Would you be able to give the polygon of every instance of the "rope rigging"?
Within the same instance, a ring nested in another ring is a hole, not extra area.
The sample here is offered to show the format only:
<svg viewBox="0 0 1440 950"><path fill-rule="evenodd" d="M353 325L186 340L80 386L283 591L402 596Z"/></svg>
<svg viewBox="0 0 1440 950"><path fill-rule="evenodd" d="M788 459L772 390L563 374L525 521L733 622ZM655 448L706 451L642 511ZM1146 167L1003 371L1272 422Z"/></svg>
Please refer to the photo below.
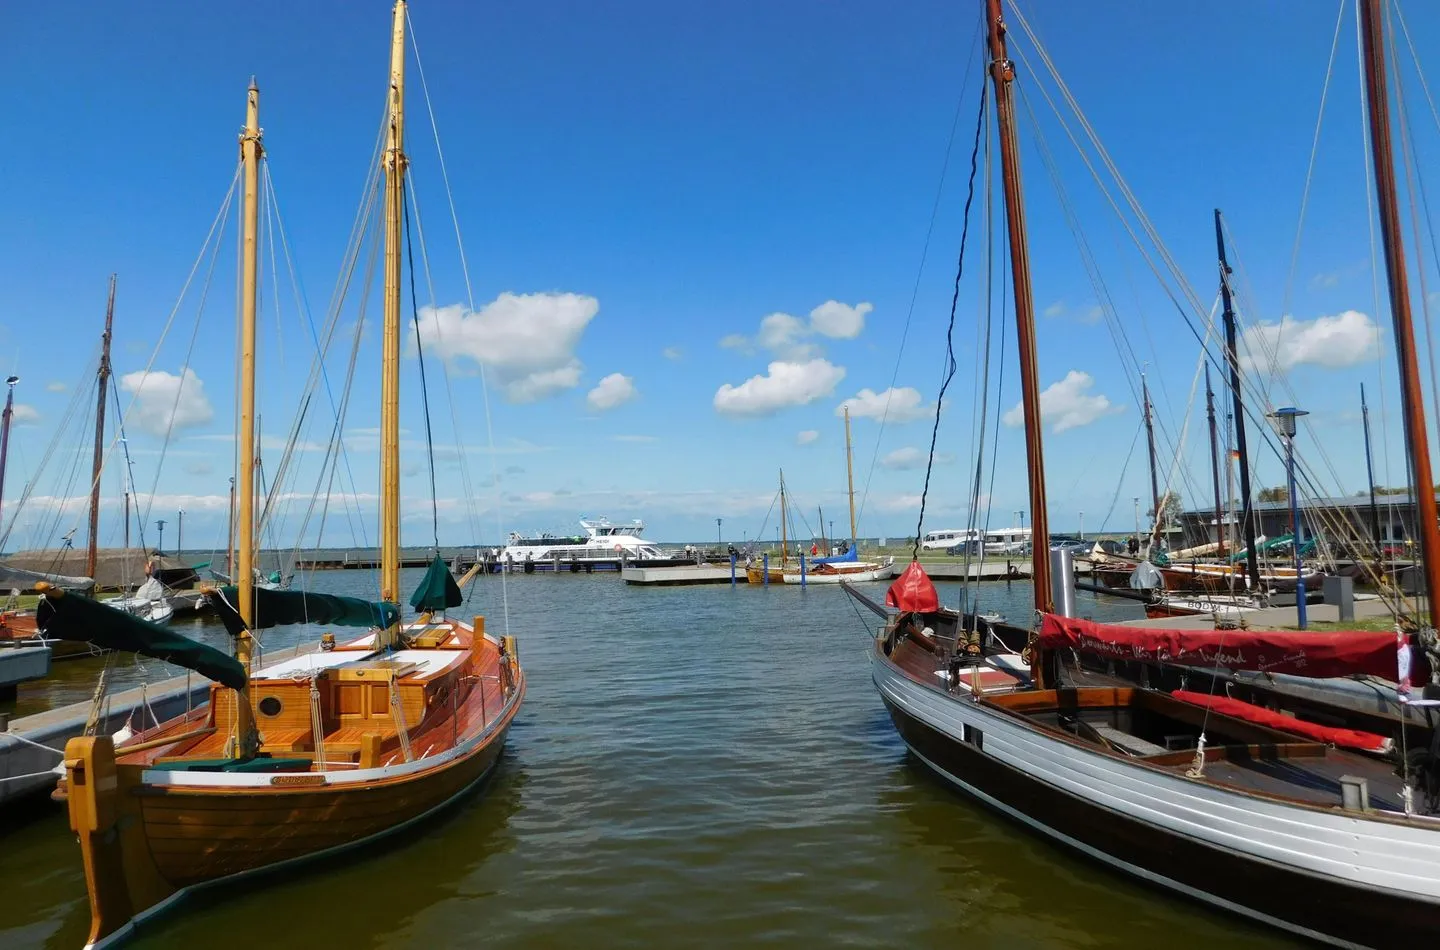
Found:
<svg viewBox="0 0 1440 950"><path fill-rule="evenodd" d="M971 207L973 203L982 135L985 127L987 86L983 82L980 87L979 105L970 161L970 169L963 215L963 225L946 337L945 372L938 393L912 552L912 559L918 561L922 529L935 458L939 427L945 394L956 372L953 335L969 231Z"/></svg>
<svg viewBox="0 0 1440 950"><path fill-rule="evenodd" d="M431 501L433 547L439 551L438 530L438 500L436 484L434 445L425 366L425 360L415 284L414 255L410 231L410 216L407 185L409 180L407 176L402 182L402 196L401 205L404 212L404 218L406 249L409 266L408 275L420 377Z"/></svg>

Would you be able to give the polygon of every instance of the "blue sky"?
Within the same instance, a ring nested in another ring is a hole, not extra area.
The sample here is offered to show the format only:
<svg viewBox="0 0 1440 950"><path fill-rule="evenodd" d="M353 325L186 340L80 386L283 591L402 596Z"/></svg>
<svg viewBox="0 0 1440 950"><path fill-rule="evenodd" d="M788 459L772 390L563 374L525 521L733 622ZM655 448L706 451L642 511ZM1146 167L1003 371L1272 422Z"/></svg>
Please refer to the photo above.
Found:
<svg viewBox="0 0 1440 950"><path fill-rule="evenodd" d="M883 430L858 399L855 455L864 535L912 532L959 243L980 60L971 61L979 3L732 3L726 5L418 2L410 10L452 180L475 296L470 311L413 59L408 141L441 315L435 316L460 425L456 438L437 361L430 366L437 443L467 446L468 492L453 450L440 456L441 542L494 541L501 530L567 530L580 515L646 519L659 540L713 537L718 516L728 538L759 533L782 465L796 502L844 525L842 401L900 386L919 393ZM243 20L208 4L82 4L17 8L0 43L14 87L0 256L0 368L22 375L4 520L17 519L11 548L54 539L80 521L76 509L48 518L46 499L82 495L83 420L65 412L92 375L108 274L117 272L116 374L142 373L233 176L247 80L257 76L271 174L302 287L316 323L322 322L375 143L386 78L388 3L256 3ZM1275 332L1294 399L1314 413L1306 457L1327 492L1364 487L1357 386L1370 389L1377 439L1388 435L1381 481L1403 481L1389 311L1372 291L1352 5L1344 19L1297 264L1290 269L1301 198L1338 5L1307 0L1259 5L1078 4L1031 0L1022 8L1205 307L1215 296L1212 208L1227 212L1247 325L1299 321ZM1117 497L1109 528L1131 524L1131 497L1147 495L1142 442L1120 478L1140 419L1133 374L1118 355L1036 144L1039 127L1132 346L1155 388L1166 460L1182 428L1199 346L1158 287L1021 66L1036 127L1022 108L1022 143L1043 385L1058 384L1045 444L1054 529L1096 528ZM186 508L186 547L207 549L221 538L233 431L234 218L196 331L196 283L155 361L145 386L127 430L142 492L157 486L151 519ZM977 200L955 334L959 373L947 399L927 528L963 525L971 462L976 330L986 233ZM282 267L281 294L266 274L261 408L268 436L283 436L302 393L312 345ZM378 332L364 328L355 393L345 424L353 490L373 527ZM415 360L405 367L407 544L427 544L430 533ZM1019 429L1001 424L991 524L1002 527L1027 506ZM1203 505L1209 494L1202 415L1187 430L1181 491ZM1409 62L1406 92L1422 166L1435 147L1435 127ZM1438 48L1440 12L1416 2L1403 8L1417 48ZM1018 401L1011 320L1006 314L1004 392L991 396L990 422ZM160 472L155 469L192 332L191 381ZM118 541L118 474L106 476L103 541ZM309 495L321 452L301 451L288 490ZM921 259L953 123L956 133L923 272ZM487 432L476 358L489 362L494 443ZM13 504L55 439L57 446L24 511ZM274 540L293 545L305 504L292 502ZM332 386L341 387L349 344L341 339L327 362ZM325 540L358 544L361 530L332 517ZM330 407L322 393L306 441L324 441ZM1279 463L1259 459L1257 481L1278 484ZM354 326L358 291L341 314L341 338ZM1426 236L1427 289L1440 289ZM906 349L898 345L920 274Z"/></svg>

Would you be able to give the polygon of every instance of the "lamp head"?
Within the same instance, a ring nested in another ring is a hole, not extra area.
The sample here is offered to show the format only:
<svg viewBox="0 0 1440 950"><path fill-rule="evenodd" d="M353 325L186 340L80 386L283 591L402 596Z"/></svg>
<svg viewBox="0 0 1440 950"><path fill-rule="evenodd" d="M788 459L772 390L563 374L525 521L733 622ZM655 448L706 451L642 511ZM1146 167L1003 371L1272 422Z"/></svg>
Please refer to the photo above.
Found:
<svg viewBox="0 0 1440 950"><path fill-rule="evenodd" d="M1300 416L1308 415L1309 412L1292 407L1282 407L1267 415L1273 420L1278 431L1286 438L1293 438L1297 431L1297 421Z"/></svg>

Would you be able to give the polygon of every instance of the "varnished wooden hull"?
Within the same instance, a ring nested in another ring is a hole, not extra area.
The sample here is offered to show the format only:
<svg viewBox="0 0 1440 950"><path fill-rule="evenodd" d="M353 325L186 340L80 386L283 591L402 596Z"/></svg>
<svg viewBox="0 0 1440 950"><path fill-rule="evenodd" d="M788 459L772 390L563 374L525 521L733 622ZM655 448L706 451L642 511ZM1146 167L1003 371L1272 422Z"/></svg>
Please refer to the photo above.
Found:
<svg viewBox="0 0 1440 950"><path fill-rule="evenodd" d="M425 818L474 789L495 766L525 690L522 673L502 710L474 735L435 757L355 772L279 773L261 776L246 787L207 785L206 773L172 773L162 768L116 763L112 740L107 736L75 738L65 747L70 823L80 842L92 912L92 928L86 947L106 946L127 937L138 923L169 906L190 889L271 870L368 844Z"/></svg>

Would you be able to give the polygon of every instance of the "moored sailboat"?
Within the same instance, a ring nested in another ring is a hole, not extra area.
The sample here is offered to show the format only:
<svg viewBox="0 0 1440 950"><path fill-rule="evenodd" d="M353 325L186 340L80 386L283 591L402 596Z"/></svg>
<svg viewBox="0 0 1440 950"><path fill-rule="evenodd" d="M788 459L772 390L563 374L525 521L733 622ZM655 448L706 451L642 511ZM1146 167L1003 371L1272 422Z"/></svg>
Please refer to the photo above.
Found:
<svg viewBox="0 0 1440 950"><path fill-rule="evenodd" d="M1440 910L1440 767L1433 753L1434 731L1324 706L1313 718L1282 713L1223 695L1148 685L1151 672L1194 676L1198 670L1253 670L1322 678L1355 673L1397 675L1403 701L1410 676L1439 661L1431 624L1415 636L1368 632L1319 634L1137 629L1058 616L1052 599L1048 553L1037 543L1033 567L1037 629L993 624L943 608L917 560L892 587L887 602L898 611L874 641L872 679L910 752L946 782L1056 842L1154 884L1310 938L1348 947L1378 947L1433 938ZM1033 315L1011 87L1015 67L1007 55L1001 0L987 0L991 79L999 128L1019 344L1030 495L1036 539L1046 537L1047 522ZM1387 250L1416 481L1431 484L1408 312L1397 236L1387 226ZM1377 179L1382 173L1381 132L1386 119L1379 0L1361 0ZM1440 551L1431 496L1427 560L1433 604L1440 593ZM1360 727L1360 722L1384 724L1385 734Z"/></svg>
<svg viewBox="0 0 1440 950"><path fill-rule="evenodd" d="M461 798L493 769L526 689L513 638L487 634L482 617L469 624L444 614L461 603L460 591L438 555L411 601L419 619L404 622L394 601L399 593L399 389L401 236L406 162L403 145L406 2L394 4L387 140L384 152L385 208L380 602L255 586L254 466L239 465L236 586L207 593L236 643L233 657L74 594L46 589L40 617L47 633L162 658L212 678L209 703L118 744L107 735L72 739L64 751L70 824L79 839L91 909L90 948L115 941L193 888L372 843ZM256 440L254 388L258 168L261 156L258 89L251 83L242 143L246 207L242 248L239 459L253 460ZM339 643L327 634L320 651L252 669L255 630L294 622L369 628L363 636Z"/></svg>

